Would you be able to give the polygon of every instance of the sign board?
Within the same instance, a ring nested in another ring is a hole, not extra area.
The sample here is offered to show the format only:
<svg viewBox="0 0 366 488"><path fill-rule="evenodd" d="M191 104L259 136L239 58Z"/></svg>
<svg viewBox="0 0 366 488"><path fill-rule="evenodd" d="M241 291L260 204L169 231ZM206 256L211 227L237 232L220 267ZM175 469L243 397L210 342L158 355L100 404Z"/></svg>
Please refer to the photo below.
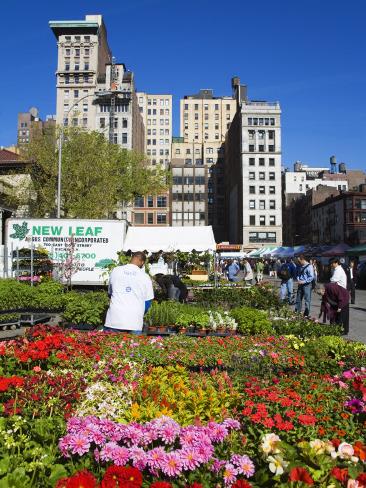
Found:
<svg viewBox="0 0 366 488"><path fill-rule="evenodd" d="M240 244L217 244L217 246L216 248L218 252L222 251L231 252L229 251L238 252L242 251L242 245Z"/></svg>
<svg viewBox="0 0 366 488"><path fill-rule="evenodd" d="M108 220L64 219L8 219L6 225L6 242L9 266L11 269L11 252L17 249L29 248L33 245L34 249L41 248L47 250L49 258L56 264L62 263L70 257L70 243L73 239L75 244L73 258L78 264L79 269L72 277L72 283L100 284L104 282L103 274L105 270L105 266L117 258L117 252L122 250L123 245L127 230L127 225L126 221Z"/></svg>

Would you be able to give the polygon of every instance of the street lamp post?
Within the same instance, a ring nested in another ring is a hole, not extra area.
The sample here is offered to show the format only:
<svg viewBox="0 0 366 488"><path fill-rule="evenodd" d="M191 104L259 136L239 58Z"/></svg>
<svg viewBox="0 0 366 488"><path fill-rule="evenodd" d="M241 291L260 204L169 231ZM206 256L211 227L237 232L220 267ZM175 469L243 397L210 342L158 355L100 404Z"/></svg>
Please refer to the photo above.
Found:
<svg viewBox="0 0 366 488"><path fill-rule="evenodd" d="M62 151L64 131L64 120L68 118L72 109L81 101L91 96L95 96L97 94L93 93L84 96L77 100L68 110L64 116L61 126L60 134L59 139L59 143L58 166L58 174L57 197L57 218L59 219L61 215L61 194L62 162Z"/></svg>

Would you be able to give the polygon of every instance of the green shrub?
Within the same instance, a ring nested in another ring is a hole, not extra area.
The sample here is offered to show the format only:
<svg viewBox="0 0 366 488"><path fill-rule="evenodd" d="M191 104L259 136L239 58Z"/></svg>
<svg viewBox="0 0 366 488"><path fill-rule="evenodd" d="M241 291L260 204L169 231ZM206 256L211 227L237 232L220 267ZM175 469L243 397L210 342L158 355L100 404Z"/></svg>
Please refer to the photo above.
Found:
<svg viewBox="0 0 366 488"><path fill-rule="evenodd" d="M64 286L59 283L54 281L48 280L31 289L31 294L32 302L28 305L32 308L36 309L53 310L58 311L63 309L65 305L65 299Z"/></svg>
<svg viewBox="0 0 366 488"><path fill-rule="evenodd" d="M154 301L151 307L145 317L146 322L150 326L168 326L176 324L176 318L179 312L186 306L177 302L169 301L162 301L160 304Z"/></svg>
<svg viewBox="0 0 366 488"><path fill-rule="evenodd" d="M27 284L21 283L14 279L0 279L0 310L10 310L20 308L24 308L24 304L30 303L31 299L31 287Z"/></svg>
<svg viewBox="0 0 366 488"><path fill-rule="evenodd" d="M360 343L348 341L336 336L327 336L314 338L304 341L304 345L300 351L306 359L306 365L309 370L324 374L337 374L340 366L339 364L341 361L343 370L364 366L366 359L366 345Z"/></svg>
<svg viewBox="0 0 366 488"><path fill-rule="evenodd" d="M280 300L277 291L268 286L253 286L249 288L238 288L234 287L230 288L202 289L194 291L194 298L196 303L208 308L214 309L218 306L228 310L232 308L245 306L255 308L262 309L281 308L283 305Z"/></svg>
<svg viewBox="0 0 366 488"><path fill-rule="evenodd" d="M20 316L19 314L1 314L0 317L0 324L9 323L15 322L19 320Z"/></svg>
<svg viewBox="0 0 366 488"><path fill-rule="evenodd" d="M83 293L71 292L66 294L66 305L63 314L64 320L75 325L85 324L95 326L103 325L104 321L104 317L109 304L108 295L104 292L93 292Z"/></svg>
<svg viewBox="0 0 366 488"><path fill-rule="evenodd" d="M267 312L246 307L234 308L236 309L231 310L230 314L236 321L238 325L237 330L240 333L245 335L270 334L272 333L272 326L270 321L267 316Z"/></svg>
<svg viewBox="0 0 366 488"><path fill-rule="evenodd" d="M298 317L295 319L284 319L282 318L272 321L273 330L276 335L295 335L301 338L306 338L328 336L338 336L342 335L342 328L337 325L325 324L313 321L303 317Z"/></svg>

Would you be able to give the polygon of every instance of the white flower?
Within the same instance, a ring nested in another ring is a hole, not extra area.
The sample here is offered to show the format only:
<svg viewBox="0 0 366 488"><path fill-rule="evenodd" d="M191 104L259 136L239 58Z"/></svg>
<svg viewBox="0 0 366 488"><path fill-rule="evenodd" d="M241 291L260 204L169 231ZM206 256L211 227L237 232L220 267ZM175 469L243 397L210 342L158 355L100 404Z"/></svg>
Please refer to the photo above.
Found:
<svg viewBox="0 0 366 488"><path fill-rule="evenodd" d="M314 450L317 455L320 455L326 452L329 454L335 450L334 446L328 441L323 441L319 439L315 439L309 443L310 447Z"/></svg>
<svg viewBox="0 0 366 488"><path fill-rule="evenodd" d="M342 459L351 459L354 454L354 450L351 444L349 444L345 442L344 442L340 444L338 448L338 457L340 457Z"/></svg>
<svg viewBox="0 0 366 488"><path fill-rule="evenodd" d="M287 467L288 463L284 461L284 460L281 456L277 455L273 456L268 456L267 460L269 463L269 467L270 471L276 475L281 475L284 473L284 469Z"/></svg>
<svg viewBox="0 0 366 488"><path fill-rule="evenodd" d="M277 446L280 441L280 437L275 434L271 433L270 433L263 436L261 445L262 451L266 454L275 453L275 454L280 452Z"/></svg>

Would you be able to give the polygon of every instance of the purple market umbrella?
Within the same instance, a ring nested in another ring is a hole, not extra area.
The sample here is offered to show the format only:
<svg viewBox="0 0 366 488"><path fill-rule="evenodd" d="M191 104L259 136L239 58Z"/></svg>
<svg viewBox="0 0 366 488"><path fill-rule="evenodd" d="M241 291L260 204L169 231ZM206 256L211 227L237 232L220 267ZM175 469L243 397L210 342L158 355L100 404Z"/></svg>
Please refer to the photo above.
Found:
<svg viewBox="0 0 366 488"><path fill-rule="evenodd" d="M350 248L350 246L344 243L340 243L334 247L323 253L322 252L322 257L331 257L344 256L346 253Z"/></svg>

